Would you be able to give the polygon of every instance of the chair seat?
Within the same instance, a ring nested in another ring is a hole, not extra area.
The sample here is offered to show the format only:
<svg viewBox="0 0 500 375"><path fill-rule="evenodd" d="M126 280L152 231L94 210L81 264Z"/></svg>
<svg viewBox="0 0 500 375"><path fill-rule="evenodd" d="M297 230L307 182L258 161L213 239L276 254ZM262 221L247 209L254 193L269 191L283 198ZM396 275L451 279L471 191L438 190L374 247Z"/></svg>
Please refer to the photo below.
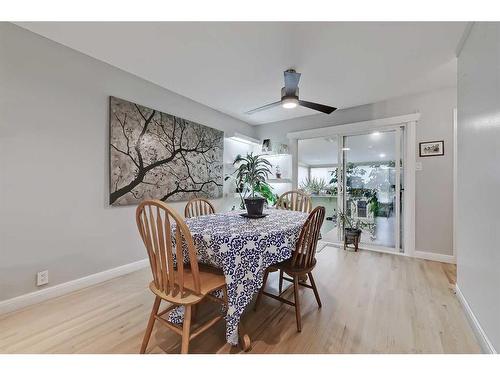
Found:
<svg viewBox="0 0 500 375"><path fill-rule="evenodd" d="M198 302L205 297L208 293L221 288L224 287L226 283L224 275L220 273L210 270L206 270L201 267L199 271L200 285L200 293L198 296L194 291L194 284L191 270L188 268L184 268L184 296L181 297L181 295L178 291L177 286L176 287L177 294L174 296L171 290L168 294L156 288L154 281L150 283L149 287L152 292L159 297L174 304L185 305L193 304Z"/></svg>
<svg viewBox="0 0 500 375"><path fill-rule="evenodd" d="M291 258L279 263L272 266L281 270L290 275L299 275L306 274L312 271L314 268L316 264L316 259L313 259L311 266L306 268L300 267L294 267L292 264L292 258Z"/></svg>

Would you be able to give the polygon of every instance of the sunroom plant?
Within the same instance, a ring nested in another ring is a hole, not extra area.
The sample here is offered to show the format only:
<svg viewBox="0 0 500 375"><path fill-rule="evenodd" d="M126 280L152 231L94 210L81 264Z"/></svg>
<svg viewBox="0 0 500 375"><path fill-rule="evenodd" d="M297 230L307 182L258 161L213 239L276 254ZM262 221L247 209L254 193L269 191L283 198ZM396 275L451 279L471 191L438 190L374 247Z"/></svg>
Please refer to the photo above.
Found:
<svg viewBox="0 0 500 375"><path fill-rule="evenodd" d="M319 195L322 191L326 191L329 187L325 179L313 177L314 178L307 178L303 180L300 186L301 189L309 193L310 194L314 194Z"/></svg>
<svg viewBox="0 0 500 375"><path fill-rule="evenodd" d="M342 227L344 231L344 237L345 243L358 243L360 239L362 231L361 229L365 226L364 222L358 219L356 220L349 215L345 212L339 210L338 215L339 220Z"/></svg>

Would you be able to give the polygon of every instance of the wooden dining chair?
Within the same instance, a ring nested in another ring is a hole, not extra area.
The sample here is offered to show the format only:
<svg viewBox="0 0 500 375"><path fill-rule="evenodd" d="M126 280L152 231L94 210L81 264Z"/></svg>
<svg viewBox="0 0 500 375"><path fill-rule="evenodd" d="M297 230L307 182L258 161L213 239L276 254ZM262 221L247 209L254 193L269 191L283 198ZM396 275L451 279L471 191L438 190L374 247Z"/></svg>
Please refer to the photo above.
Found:
<svg viewBox="0 0 500 375"><path fill-rule="evenodd" d="M297 190L293 190L284 193L280 196L276 204L276 208L302 212L307 213L311 212L312 206L311 199L309 195L301 191Z"/></svg>
<svg viewBox="0 0 500 375"><path fill-rule="evenodd" d="M263 294L264 295L295 307L297 328L298 332L301 332L302 326L301 322L299 293L298 289L299 285L312 289L319 307L322 306L319 294L313 277L312 272L316 264L315 254L321 226L325 215L325 208L321 206L317 206L309 215L302 229L294 251L291 258L268 268L265 273L262 287L257 297L255 305L256 310ZM279 288L279 295L272 294L265 291L265 287L269 273L276 268L280 271ZM293 283L294 293L294 303L282 297L282 287L283 279ZM310 285L300 280L301 276L309 275ZM291 278L284 276L284 273L290 276Z"/></svg>
<svg viewBox="0 0 500 375"><path fill-rule="evenodd" d="M211 202L206 199L202 198L193 198L188 201L185 207L184 213L186 218L190 218L204 215L213 214L216 212Z"/></svg>
<svg viewBox="0 0 500 375"><path fill-rule="evenodd" d="M141 354L145 353L155 322L158 321L182 337L181 353L188 353L188 342L222 319L222 315L214 317L191 333L191 324L192 310L203 300L207 298L222 304L227 308L227 292L225 279L222 274L202 270L198 265L194 243L189 229L180 215L160 200L147 200L138 205L136 212L136 219L139 232L148 253L153 279L149 287L156 297L153 306L140 351ZM179 305L184 307L184 317L182 326L168 321L163 316ZM223 298L218 298L208 294L220 288L223 292ZM169 307L158 313L162 299L172 304Z"/></svg>

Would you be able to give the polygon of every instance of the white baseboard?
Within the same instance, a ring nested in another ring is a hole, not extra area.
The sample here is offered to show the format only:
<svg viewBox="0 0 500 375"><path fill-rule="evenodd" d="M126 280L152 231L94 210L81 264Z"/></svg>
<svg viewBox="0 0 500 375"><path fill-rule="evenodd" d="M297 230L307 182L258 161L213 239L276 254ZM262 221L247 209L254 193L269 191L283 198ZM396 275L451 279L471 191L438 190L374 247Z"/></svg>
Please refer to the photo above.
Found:
<svg viewBox="0 0 500 375"><path fill-rule="evenodd" d="M364 244L360 244L359 250L364 250L373 251L377 252L390 254L394 255L405 256L423 259L441 262L445 263L456 264L456 258L452 255L448 255L437 253L432 252L416 251L411 254L373 248L367 248ZM326 246L331 246L343 249L343 245L339 243L334 243L323 241L319 241L318 244L323 244Z"/></svg>
<svg viewBox="0 0 500 375"><path fill-rule="evenodd" d="M457 297L462 305L470 324L479 343L483 352L489 354L497 354L495 349L491 342L482 328L478 320L474 314L470 306L461 291L458 285L456 283L455 288Z"/></svg>
<svg viewBox="0 0 500 375"><path fill-rule="evenodd" d="M131 263L104 271L60 284L37 291L2 301L0 301L0 314L2 314L17 310L30 305L34 304L72 292L81 289L124 275L149 266L149 259L144 259L139 261Z"/></svg>
<svg viewBox="0 0 500 375"><path fill-rule="evenodd" d="M456 259L454 255L447 255L438 253L421 251L416 251L413 253L413 257L423 259L441 262L445 263L456 264Z"/></svg>

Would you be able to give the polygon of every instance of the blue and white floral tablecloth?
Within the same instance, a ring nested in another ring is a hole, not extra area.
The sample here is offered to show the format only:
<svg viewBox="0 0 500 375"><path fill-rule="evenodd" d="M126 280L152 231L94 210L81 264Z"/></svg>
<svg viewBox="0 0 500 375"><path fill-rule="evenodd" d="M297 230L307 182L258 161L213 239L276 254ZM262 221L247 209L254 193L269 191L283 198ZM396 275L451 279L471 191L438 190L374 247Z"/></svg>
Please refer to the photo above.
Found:
<svg viewBox="0 0 500 375"><path fill-rule="evenodd" d="M238 325L242 314L245 308L262 286L264 273L267 267L290 258L293 249L300 233L301 228L307 218L307 214L301 212L272 209L267 209L268 216L260 219L248 219L239 215L244 211L235 211L224 213L208 215L187 219L186 223L191 231L197 251L199 261L216 267L222 270L225 276L228 294L228 309L226 317L226 341L233 345L238 345ZM171 321L181 322L183 310L179 310L170 316Z"/></svg>

